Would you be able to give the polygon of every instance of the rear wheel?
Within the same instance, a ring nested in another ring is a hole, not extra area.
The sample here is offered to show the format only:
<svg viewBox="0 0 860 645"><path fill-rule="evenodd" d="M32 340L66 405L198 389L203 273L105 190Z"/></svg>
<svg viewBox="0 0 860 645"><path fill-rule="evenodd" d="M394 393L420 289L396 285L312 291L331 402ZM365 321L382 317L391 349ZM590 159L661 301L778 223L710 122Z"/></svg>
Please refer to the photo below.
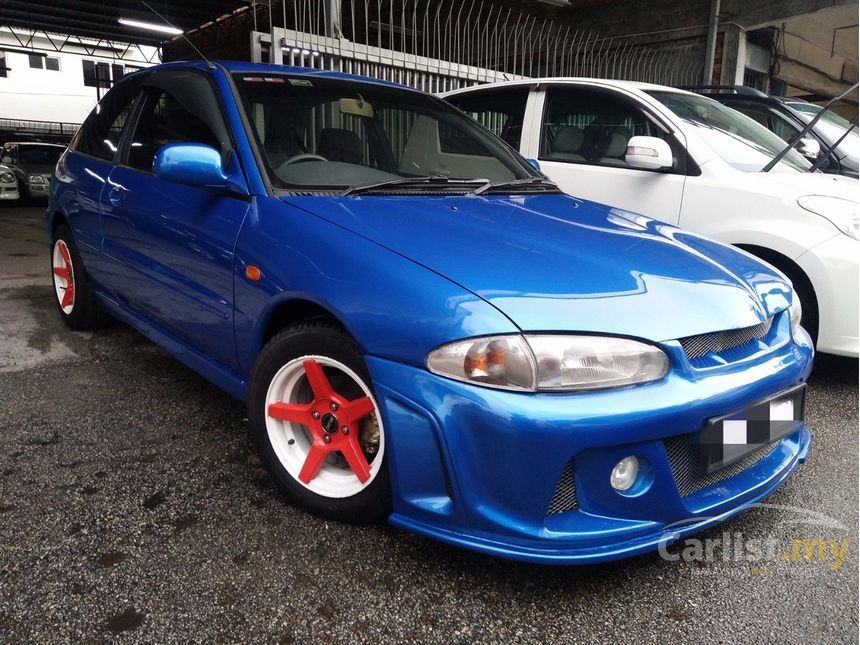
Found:
<svg viewBox="0 0 860 645"><path fill-rule="evenodd" d="M64 224L56 227L51 252L51 264L52 276L58 310L65 323L71 328L77 330L85 330L100 326L104 321L104 317L98 310L88 277L70 229Z"/></svg>
<svg viewBox="0 0 860 645"><path fill-rule="evenodd" d="M390 512L390 492L384 428L360 347L336 325L321 321L300 324L284 330L267 343L256 363L249 391L249 419L256 444L265 464L281 491L293 500L318 515L344 521L367 522L382 519Z"/></svg>

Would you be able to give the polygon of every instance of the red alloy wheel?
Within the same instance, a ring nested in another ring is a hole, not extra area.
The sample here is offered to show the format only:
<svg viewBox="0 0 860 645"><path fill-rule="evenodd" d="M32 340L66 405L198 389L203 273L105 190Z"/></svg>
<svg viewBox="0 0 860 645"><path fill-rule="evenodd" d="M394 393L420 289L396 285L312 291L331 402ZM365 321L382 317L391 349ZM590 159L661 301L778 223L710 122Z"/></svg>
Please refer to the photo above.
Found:
<svg viewBox="0 0 860 645"><path fill-rule="evenodd" d="M54 285L60 308L67 315L71 313L74 308L75 300L75 292L74 273L72 261L68 246L64 240L59 239L55 242L52 257L52 272Z"/></svg>
<svg viewBox="0 0 860 645"><path fill-rule="evenodd" d="M267 429L274 452L287 471L306 488L323 496L335 498L349 497L363 490L378 473L384 450L384 434L373 396L367 384L347 366L330 358L319 356L304 356L291 361L279 370L270 384L266 399ZM336 379L337 389L331 382Z"/></svg>

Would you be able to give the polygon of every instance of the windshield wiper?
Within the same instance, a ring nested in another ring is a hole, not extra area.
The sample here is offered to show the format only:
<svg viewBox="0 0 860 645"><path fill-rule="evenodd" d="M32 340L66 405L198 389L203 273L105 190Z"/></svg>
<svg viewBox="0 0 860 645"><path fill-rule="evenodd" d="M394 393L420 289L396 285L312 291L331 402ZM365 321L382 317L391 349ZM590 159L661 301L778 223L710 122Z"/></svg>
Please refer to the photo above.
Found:
<svg viewBox="0 0 860 645"><path fill-rule="evenodd" d="M820 119L829 109L832 105L840 101L847 95L858 88L858 83L854 85L838 96L831 99L826 103L822 110L818 112L796 136L790 140L786 147L767 164L762 168L762 172L769 172L776 164L780 162L797 143L810 132Z"/></svg>
<svg viewBox="0 0 860 645"><path fill-rule="evenodd" d="M813 172L819 168L827 159L831 152L838 148L838 147L854 129L858 124L858 116L855 116L849 124L849 126L838 140L837 140L831 145L826 148L821 152L819 157L815 162L808 170L808 172Z"/></svg>
<svg viewBox="0 0 860 645"><path fill-rule="evenodd" d="M359 194L365 192L392 186L405 185L443 185L467 183L468 184L488 182L489 180L481 178L471 179L454 179L444 175L430 175L432 176L402 177L368 184L352 186L345 189L341 194L342 196Z"/></svg>
<svg viewBox="0 0 860 645"><path fill-rule="evenodd" d="M479 195L491 190L510 187L533 187L547 188L561 191L555 183L541 177L529 177L521 179L494 182L488 181L482 186L472 191L471 195Z"/></svg>

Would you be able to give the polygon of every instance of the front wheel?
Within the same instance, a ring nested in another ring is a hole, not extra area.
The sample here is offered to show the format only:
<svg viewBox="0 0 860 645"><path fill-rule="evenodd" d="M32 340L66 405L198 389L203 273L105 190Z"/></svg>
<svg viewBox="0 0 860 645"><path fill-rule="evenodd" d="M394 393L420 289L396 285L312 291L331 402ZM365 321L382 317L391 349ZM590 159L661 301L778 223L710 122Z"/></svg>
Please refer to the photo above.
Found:
<svg viewBox="0 0 860 645"><path fill-rule="evenodd" d="M295 325L278 334L265 346L256 363L251 381L248 402L251 431L263 461L281 491L293 500L318 515L343 521L368 522L382 519L390 513L391 500L385 430L360 348L338 326L320 321Z"/></svg>

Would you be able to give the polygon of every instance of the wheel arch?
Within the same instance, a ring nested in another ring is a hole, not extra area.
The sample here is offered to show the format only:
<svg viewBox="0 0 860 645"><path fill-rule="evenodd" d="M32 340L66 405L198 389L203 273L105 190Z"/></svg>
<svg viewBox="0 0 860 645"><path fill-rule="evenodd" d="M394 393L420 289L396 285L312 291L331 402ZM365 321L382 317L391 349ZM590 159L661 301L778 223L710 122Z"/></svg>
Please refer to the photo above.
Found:
<svg viewBox="0 0 860 645"><path fill-rule="evenodd" d="M261 318L258 328L256 354L260 351L271 338L280 331L292 325L314 319L322 319L333 323L339 327L364 349L362 345L351 330L344 322L340 316L335 313L331 307L317 301L301 295L293 295L282 299L270 305Z"/></svg>
<svg viewBox="0 0 860 645"><path fill-rule="evenodd" d="M69 220L65 214L57 210L49 209L46 215L48 220L47 227L51 237L53 241L55 230L62 225L66 225L71 231L71 228Z"/></svg>

